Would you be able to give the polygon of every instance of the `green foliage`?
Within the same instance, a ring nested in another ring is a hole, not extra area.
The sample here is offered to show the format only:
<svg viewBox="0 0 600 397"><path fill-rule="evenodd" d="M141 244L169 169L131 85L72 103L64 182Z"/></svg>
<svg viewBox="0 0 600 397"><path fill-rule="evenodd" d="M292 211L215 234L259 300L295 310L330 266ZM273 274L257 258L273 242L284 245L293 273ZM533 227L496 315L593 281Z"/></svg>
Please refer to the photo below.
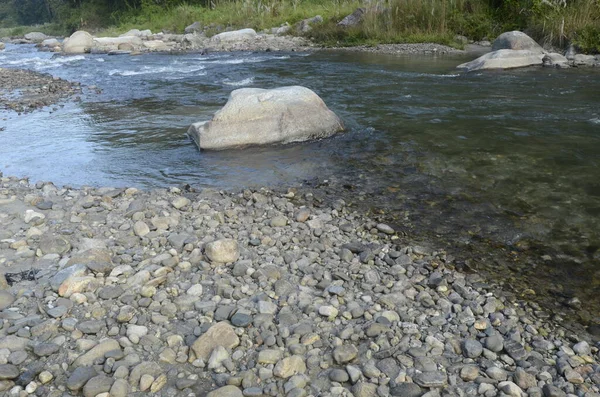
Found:
<svg viewBox="0 0 600 397"><path fill-rule="evenodd" d="M586 26L577 32L574 42L582 51L589 53L600 53L600 24L593 26Z"/></svg>
<svg viewBox="0 0 600 397"><path fill-rule="evenodd" d="M225 27L250 27L260 31L287 23L291 24L320 14L326 22L314 27L308 35L316 41L328 45L347 45L428 41L452 45L456 34L476 40L491 39L506 30L524 30L543 44L563 46L574 40L585 51L599 51L600 0L383 0L378 2L371 0L74 0L0 0L0 28L51 21L67 34L78 29L94 31L101 28L106 33L116 34L135 28L180 33L191 23L198 21L208 28L209 33ZM337 27L337 22L360 6L368 10L361 26L347 29ZM29 28L16 28L13 33L26 32Z"/></svg>

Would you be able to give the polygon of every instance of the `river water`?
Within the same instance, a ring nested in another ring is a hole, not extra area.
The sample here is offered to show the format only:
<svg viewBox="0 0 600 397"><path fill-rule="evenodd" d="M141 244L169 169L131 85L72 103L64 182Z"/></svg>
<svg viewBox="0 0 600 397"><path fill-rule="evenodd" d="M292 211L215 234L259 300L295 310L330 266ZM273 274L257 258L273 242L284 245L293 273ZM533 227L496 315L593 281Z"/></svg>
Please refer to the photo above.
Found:
<svg viewBox="0 0 600 397"><path fill-rule="evenodd" d="M233 189L262 186L284 186L315 178L337 180L347 195L387 214L398 228L435 240L469 259L467 265L496 276L522 293L528 286L559 311L573 296L581 300L586 310L578 311L583 323L599 323L600 288L600 69L535 69L463 74L454 68L474 56L400 56L345 52L289 53L245 53L121 56L91 55L65 57L36 51L33 46L9 46L0 56L0 66L32 69L97 88L84 90L82 101L22 115L7 112L0 114L0 167L6 174L76 186L87 185L157 187L187 183L193 186ZM199 152L185 133L191 123L207 119L225 103L231 90L243 87L269 88L286 85L304 85L316 91L345 122L349 131L330 139L309 143L217 152Z"/></svg>

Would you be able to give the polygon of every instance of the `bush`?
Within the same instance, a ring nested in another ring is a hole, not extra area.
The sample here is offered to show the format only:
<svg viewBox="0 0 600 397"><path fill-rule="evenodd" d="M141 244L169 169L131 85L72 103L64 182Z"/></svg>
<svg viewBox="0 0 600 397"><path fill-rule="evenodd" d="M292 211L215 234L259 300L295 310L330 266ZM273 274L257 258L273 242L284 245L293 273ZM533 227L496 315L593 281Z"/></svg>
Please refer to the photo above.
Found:
<svg viewBox="0 0 600 397"><path fill-rule="evenodd" d="M586 26L577 32L575 37L574 42L583 52L590 53L600 53L600 26Z"/></svg>

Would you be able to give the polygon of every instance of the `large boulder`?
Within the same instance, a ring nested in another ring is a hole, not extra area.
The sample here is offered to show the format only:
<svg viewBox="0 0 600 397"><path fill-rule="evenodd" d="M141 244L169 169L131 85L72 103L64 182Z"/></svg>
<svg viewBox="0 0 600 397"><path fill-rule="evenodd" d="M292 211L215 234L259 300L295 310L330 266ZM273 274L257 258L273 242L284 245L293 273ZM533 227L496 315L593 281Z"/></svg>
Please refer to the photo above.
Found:
<svg viewBox="0 0 600 397"><path fill-rule="evenodd" d="M503 49L514 50L526 50L534 52L544 52L543 48L534 40L530 37L524 33L519 31L512 31L510 32L506 32L502 34L493 42L492 47L492 51L503 50Z"/></svg>
<svg viewBox="0 0 600 397"><path fill-rule="evenodd" d="M0 51L5 49L5 43L1 42L0 43Z"/></svg>
<svg viewBox="0 0 600 397"><path fill-rule="evenodd" d="M514 50L502 49L504 50L493 51L482 56L470 62L459 65L457 68L467 71L472 71L490 69L507 69L542 65L542 61L544 54L540 52L524 50Z"/></svg>
<svg viewBox="0 0 600 397"><path fill-rule="evenodd" d="M242 29L237 31L224 32L216 35L211 38L211 43L217 44L224 43L230 43L251 40L255 39L258 35L254 29Z"/></svg>
<svg viewBox="0 0 600 397"><path fill-rule="evenodd" d="M189 135L201 149L222 149L255 145L297 142L328 137L344 129L343 123L326 105L317 94L307 88L298 86L291 86L267 90L254 88L245 88L236 90L232 92L226 105L214 115L210 121L195 123L188 130Z"/></svg>
<svg viewBox="0 0 600 397"><path fill-rule="evenodd" d="M100 52L106 52L123 49L127 49L131 51L141 48L143 46L143 42L141 38L137 36L125 36L121 37L112 37L94 38L94 50Z"/></svg>
<svg viewBox="0 0 600 397"><path fill-rule="evenodd" d="M63 46L63 52L69 54L79 54L86 53L90 52L94 44L94 39L88 32L84 31L77 31L64 41Z"/></svg>

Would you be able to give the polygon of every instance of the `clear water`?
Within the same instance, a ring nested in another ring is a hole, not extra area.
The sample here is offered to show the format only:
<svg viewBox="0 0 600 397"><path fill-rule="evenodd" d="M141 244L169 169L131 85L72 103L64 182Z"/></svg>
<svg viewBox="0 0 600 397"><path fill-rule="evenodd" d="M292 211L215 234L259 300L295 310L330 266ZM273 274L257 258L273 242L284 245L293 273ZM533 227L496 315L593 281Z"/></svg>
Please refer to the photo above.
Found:
<svg viewBox="0 0 600 397"><path fill-rule="evenodd" d="M286 185L318 177L348 181L353 195L390 212L399 226L415 232L424 230L459 251L472 252L477 244L508 252L517 268L511 276L544 291L560 283L565 297L577 296L588 304L600 305L600 69L523 69L510 71L460 74L454 68L471 56L397 56L339 52L297 53L250 53L120 56L92 55L66 57L37 52L32 46L9 46L0 56L0 67L30 68L100 89L84 89L83 101L22 115L2 112L0 122L0 168L8 175L28 176L33 180L50 180L58 184L156 187L184 183L237 190L243 187ZM225 103L231 90L247 86L267 88L285 85L303 85L315 90L345 122L349 131L334 138L305 144L216 152L199 152L185 134L190 123L207 119ZM490 255L480 260L481 267L509 274L505 265L500 266Z"/></svg>

